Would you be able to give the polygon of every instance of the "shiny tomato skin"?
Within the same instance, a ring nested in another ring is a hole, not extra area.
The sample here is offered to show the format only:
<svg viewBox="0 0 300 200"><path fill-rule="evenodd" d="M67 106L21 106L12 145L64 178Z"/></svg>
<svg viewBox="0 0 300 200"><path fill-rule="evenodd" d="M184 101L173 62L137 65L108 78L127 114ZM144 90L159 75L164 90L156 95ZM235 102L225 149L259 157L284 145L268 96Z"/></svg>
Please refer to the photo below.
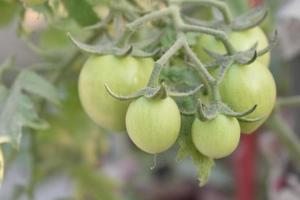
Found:
<svg viewBox="0 0 300 200"><path fill-rule="evenodd" d="M276 87L274 79L272 75L268 69L263 67L262 64L257 61L249 65L234 65L230 67L225 76L220 86L220 90L223 102L224 102L235 111L239 112L243 112L249 109L255 105L258 105L255 111L249 115L246 116L246 118L258 118L262 117L262 119L256 122L240 122L241 129L242 133L249 134L253 132L263 124L271 113L274 107L276 99Z"/></svg>
<svg viewBox="0 0 300 200"><path fill-rule="evenodd" d="M156 154L165 151L172 146L175 142L179 134L181 121L180 112L175 102L172 98L168 97L164 99L151 99L142 97L131 103L128 109L126 116L126 126L128 134L131 139L137 147L146 152L152 154Z"/></svg>
<svg viewBox="0 0 300 200"><path fill-rule="evenodd" d="M230 117L223 115L219 114L216 118L204 122L197 118L194 121L192 127L192 139L195 146L198 150L200 152L204 155L210 158L217 159L225 157L231 154L237 147L239 143L240 137L240 127L238 122L236 118Z"/></svg>
<svg viewBox="0 0 300 200"><path fill-rule="evenodd" d="M130 56L118 57L111 55L106 55L104 56L91 56L86 62L80 74L79 81L79 94L82 105L87 114L99 125L109 131L114 132L118 132L125 131L125 117L129 102L127 101L121 101L111 96L105 89L105 83L116 93L122 95L128 95L133 93L146 86L152 70L154 63L153 59L149 58L146 59L136 58Z"/></svg>
<svg viewBox="0 0 300 200"><path fill-rule="evenodd" d="M258 27L257 27L241 32L231 32L227 35L229 40L237 51L244 51L249 49L253 45L257 42L258 42L257 51L261 50L267 47L268 45L268 39L262 29ZM224 47L222 43L214 38L213 36L207 35L201 35L198 39L197 43L194 48L195 51L199 57L203 62L207 62L212 61L212 59L203 49L203 48L223 54L227 53L226 52ZM257 60L263 64L263 66L264 66L268 67L270 63L270 53L266 53L266 54L262 56L257 58Z"/></svg>

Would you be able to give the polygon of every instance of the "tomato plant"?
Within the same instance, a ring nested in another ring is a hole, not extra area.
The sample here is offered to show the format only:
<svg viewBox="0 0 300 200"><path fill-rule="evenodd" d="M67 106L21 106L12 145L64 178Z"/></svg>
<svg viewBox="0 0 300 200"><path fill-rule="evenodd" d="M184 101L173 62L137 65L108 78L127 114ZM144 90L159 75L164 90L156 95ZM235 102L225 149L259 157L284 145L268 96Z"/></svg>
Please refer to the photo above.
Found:
<svg viewBox="0 0 300 200"><path fill-rule="evenodd" d="M224 78L220 86L220 91L222 96L222 100L226 103L232 108L237 111L244 111L248 108L254 105L257 105L257 109L246 117L251 118L260 118L260 120L253 122L244 122L240 121L241 129L242 133L250 133L254 132L257 128L263 124L271 113L274 107L276 98L276 87L275 82L272 75L268 69L263 67L262 64L257 61L249 65L234 65L229 69Z"/></svg>
<svg viewBox="0 0 300 200"><path fill-rule="evenodd" d="M197 149L203 154L211 158L217 159L225 157L231 154L237 147L239 142L240 136L240 127L238 122L236 118L226 116L221 114L212 120L208 121L202 121L196 118L192 126L192 136L193 142Z"/></svg>
<svg viewBox="0 0 300 200"><path fill-rule="evenodd" d="M239 32L234 31L229 33L228 38L229 40L235 48L236 49L240 51L245 51L249 49L256 43L257 43L257 49L258 51L262 50L267 47L268 47L268 40L265 34L261 28L257 27L253 28L245 31ZM194 48L197 54L201 59L203 62L207 62L212 61L212 58L205 52L204 48L208 50L216 52L221 54L225 54L227 52L226 51L222 43L215 38L215 37L208 35L204 34L206 35L201 35L198 39L196 44ZM267 53L256 59L263 64L263 67L268 67L270 63L270 53Z"/></svg>
<svg viewBox="0 0 300 200"><path fill-rule="evenodd" d="M267 9L257 8L235 18L225 2L216 0L205 1L187 0L142 1L116 0L79 0L75 1L65 0L54 1L36 0L26 0L21 3L17 1L0 1L0 27L2 17L5 25L14 18L13 8L18 12L18 34L28 47L38 55L39 61L27 67L16 67L13 57L0 66L0 143L11 143L13 147L30 148L25 150L31 154L32 178L25 189L30 199L35 194L34 189L42 176L40 169L52 169L60 165L67 165L78 182L78 199L114 199L100 191L106 191L107 184L98 180L96 173L106 147L101 132L127 132L122 136L118 135L110 137L128 137L142 151L152 154L157 154L170 149L174 144L179 144L178 160L191 156L196 167L201 186L207 182L215 159L223 158L231 154L239 144L240 133L251 133L260 127L268 118L276 104L276 85L268 67L270 63L270 50L273 45L274 38L268 38L259 26L267 14ZM29 132L26 136L27 145L20 145L24 129ZM59 155L72 159L59 161L61 157L54 155ZM74 167L74 160L83 162ZM64 98L60 95L70 95ZM3 77L7 73L9 78Z"/></svg>
<svg viewBox="0 0 300 200"><path fill-rule="evenodd" d="M128 109L126 116L126 126L129 136L134 143L141 149L146 152L154 154L160 153L166 150L172 146L175 142L179 134L181 121L180 118L180 113L178 108L175 102L169 96L165 99L149 99L142 97L131 103Z"/></svg>
<svg viewBox="0 0 300 200"><path fill-rule="evenodd" d="M106 56L93 56L88 59L83 68L80 74L79 81L79 93L80 99L85 110L92 119L99 125L107 130L120 132L125 130L125 116L129 103L130 102L122 102L110 96L105 87L105 83L117 92L123 95L127 95L140 89L146 85L150 76L151 71L153 67L153 59L138 59L130 56L124 57L118 57L110 55Z"/></svg>

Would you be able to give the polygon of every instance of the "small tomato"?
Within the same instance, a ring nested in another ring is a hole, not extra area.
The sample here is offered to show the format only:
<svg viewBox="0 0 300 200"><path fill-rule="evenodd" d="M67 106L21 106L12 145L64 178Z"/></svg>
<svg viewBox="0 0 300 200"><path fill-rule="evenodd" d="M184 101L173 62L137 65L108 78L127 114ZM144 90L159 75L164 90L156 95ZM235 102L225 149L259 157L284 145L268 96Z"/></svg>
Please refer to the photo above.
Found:
<svg viewBox="0 0 300 200"><path fill-rule="evenodd" d="M179 134L181 121L180 112L175 102L172 98L168 97L164 99L150 99L142 97L131 103L128 109L126 116L126 126L129 136L134 143L141 149L146 152L154 154L162 152L166 150L172 146L175 142Z"/></svg>
<svg viewBox="0 0 300 200"><path fill-rule="evenodd" d="M203 122L197 118L194 121L192 127L192 139L195 146L201 153L208 157L216 159L225 157L232 153L237 147L239 142L240 136L240 127L238 122L236 118L230 117L223 115L219 114L217 117L211 120Z"/></svg>

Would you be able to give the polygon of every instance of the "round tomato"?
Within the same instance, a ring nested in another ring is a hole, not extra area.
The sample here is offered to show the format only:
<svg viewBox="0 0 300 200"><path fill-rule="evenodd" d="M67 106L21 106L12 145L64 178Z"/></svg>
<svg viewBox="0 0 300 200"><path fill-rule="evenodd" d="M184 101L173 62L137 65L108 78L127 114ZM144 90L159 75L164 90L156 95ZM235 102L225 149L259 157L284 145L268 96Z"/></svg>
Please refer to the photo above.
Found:
<svg viewBox="0 0 300 200"><path fill-rule="evenodd" d="M243 51L247 50L253 46L257 41L258 43L257 50L261 50L267 47L268 45L268 40L264 32L263 32L261 28L257 27L241 32L233 32L229 33L228 38L229 40L237 51ZM203 49L203 48L223 54L227 53L226 52L222 42L215 39L215 37L209 35L203 34L203 35L199 37L197 43L194 48L195 51L199 57L203 62L207 62L212 61L212 59ZM266 54L256 59L260 62L265 66L269 66L270 60L270 53L266 53Z"/></svg>
<svg viewBox="0 0 300 200"><path fill-rule="evenodd" d="M153 59L148 58L144 59L135 58L130 56L118 57L111 55L106 55L104 56L91 56L84 65L79 78L79 94L81 102L85 110L90 117L92 119L100 126L110 131L125 131L125 117L129 102L127 101L121 101L111 96L105 89L105 83L116 93L122 95L128 95L133 93L146 86L152 71L154 63Z"/></svg>
<svg viewBox="0 0 300 200"><path fill-rule="evenodd" d="M262 64L257 61L249 65L234 65L229 68L220 86L220 90L223 101L235 111L239 112L243 112L251 108L255 105L258 105L255 111L249 115L245 117L251 119L261 117L262 119L256 122L240 122L241 129L242 133L251 133L261 126L268 117L272 111L275 104L276 96L276 87L275 82L272 75L268 69L263 67Z"/></svg>
<svg viewBox="0 0 300 200"><path fill-rule="evenodd" d="M209 121L204 122L196 118L192 126L192 139L195 146L200 152L208 157L216 159L225 157L232 153L237 147L239 142L240 136L240 127L238 122L236 118L230 117L225 116L220 114L215 118Z"/></svg>
<svg viewBox="0 0 300 200"><path fill-rule="evenodd" d="M180 112L175 102L172 98L168 97L164 99L150 99L142 97L131 103L128 109L126 116L126 126L129 136L134 143L141 149L146 152L154 154L162 152L166 150L174 144L179 134L181 121Z"/></svg>
<svg viewBox="0 0 300 200"><path fill-rule="evenodd" d="M4 160L2 150L0 147L0 185L3 179L4 171Z"/></svg>

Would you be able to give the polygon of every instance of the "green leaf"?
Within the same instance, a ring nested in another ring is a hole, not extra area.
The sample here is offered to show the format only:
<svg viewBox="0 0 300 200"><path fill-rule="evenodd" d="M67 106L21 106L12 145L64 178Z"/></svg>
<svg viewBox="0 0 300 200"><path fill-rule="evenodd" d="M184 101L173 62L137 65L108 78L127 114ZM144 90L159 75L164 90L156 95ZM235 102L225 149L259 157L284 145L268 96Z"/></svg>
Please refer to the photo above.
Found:
<svg viewBox="0 0 300 200"><path fill-rule="evenodd" d="M44 129L48 128L48 123L41 119L40 119L32 101L23 91L30 92L48 100L54 103L58 103L58 95L55 89L51 84L41 77L33 72L29 71L22 71L17 77L13 85L9 91L4 86L0 86L0 143L12 143L13 146L17 147L19 146L23 127L28 127L34 129Z"/></svg>
<svg viewBox="0 0 300 200"><path fill-rule="evenodd" d="M63 0L62 2L67 10L70 17L72 18L82 26L86 26L91 25L96 23L100 20L96 13L94 11L91 5L85 0Z"/></svg>
<svg viewBox="0 0 300 200"><path fill-rule="evenodd" d="M32 93L46 99L51 102L57 104L59 104L59 97L56 88L49 82L34 72L30 71L23 71L21 75L22 88L28 92Z"/></svg>
<svg viewBox="0 0 300 200"><path fill-rule="evenodd" d="M176 40L176 32L174 32L174 30L168 27L166 27L165 30L164 34L162 35L161 40L162 48L168 48L173 45Z"/></svg>
<svg viewBox="0 0 300 200"><path fill-rule="evenodd" d="M178 140L178 142L180 146L180 148L177 154L177 161L179 161L185 158L190 157L191 157L193 162L197 168L198 178L199 182L200 182L199 186L203 186L208 182L211 171L213 166L214 166L214 162L213 159L207 157L201 154L195 147L192 141L191 134L190 136L191 127L194 117L183 117L182 124L182 128L180 136Z"/></svg>
<svg viewBox="0 0 300 200"><path fill-rule="evenodd" d="M36 110L34 109L34 105L30 99L21 92L21 88L19 83L15 84L10 92L3 87L0 91L1 99L2 101L0 107L1 112L0 115L0 143L12 143L16 148L19 145L22 133L22 128L25 126L33 128L43 129L47 128L47 123L44 121L39 119Z"/></svg>

